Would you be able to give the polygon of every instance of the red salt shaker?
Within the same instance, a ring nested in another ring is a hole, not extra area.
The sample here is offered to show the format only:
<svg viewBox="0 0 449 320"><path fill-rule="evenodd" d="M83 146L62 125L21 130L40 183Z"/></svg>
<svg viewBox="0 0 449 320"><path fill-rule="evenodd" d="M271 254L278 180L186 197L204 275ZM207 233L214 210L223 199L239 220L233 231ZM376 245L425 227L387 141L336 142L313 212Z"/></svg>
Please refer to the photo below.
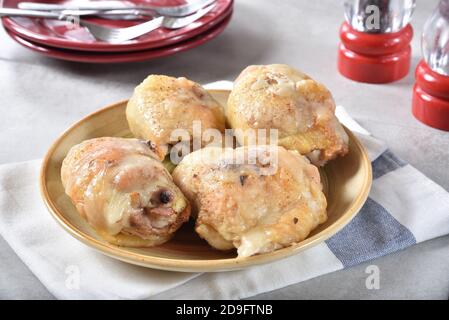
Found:
<svg viewBox="0 0 449 320"><path fill-rule="evenodd" d="M422 49L424 58L419 64L416 70L416 81L413 92L413 98L412 111L415 117L422 122L432 127L447 131L449 131L449 36L449 0L441 0L437 8L434 13L425 25L422 40Z"/></svg>
<svg viewBox="0 0 449 320"><path fill-rule="evenodd" d="M359 82L372 83L389 83L405 77L409 73L411 57L411 48L410 44L413 37L413 29L409 23L415 6L415 0L378 1L374 0L346 0L345 5L345 11L346 21L340 29L340 37L341 41L338 54L338 68L341 74L348 78Z"/></svg>

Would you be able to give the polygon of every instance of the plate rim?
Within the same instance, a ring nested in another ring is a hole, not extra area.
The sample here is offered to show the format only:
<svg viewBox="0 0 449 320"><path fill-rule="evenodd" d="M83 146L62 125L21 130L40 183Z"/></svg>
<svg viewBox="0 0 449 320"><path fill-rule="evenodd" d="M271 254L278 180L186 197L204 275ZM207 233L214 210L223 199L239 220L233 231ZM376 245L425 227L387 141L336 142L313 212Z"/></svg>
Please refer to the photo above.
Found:
<svg viewBox="0 0 449 320"><path fill-rule="evenodd" d="M247 267L264 264L290 257L323 242L333 236L351 221L360 210L367 199L372 185L372 167L366 150L361 142L348 128L344 127L354 145L361 150L362 157L362 164L367 167L367 179L365 179L361 193L359 193L346 213L335 221L332 225L316 234L294 245L271 252L240 259L236 258L200 260L190 260L171 258L156 257L128 251L125 247L120 247L98 240L83 232L70 223L51 201L46 182L46 175L51 157L61 142L66 136L85 122L99 114L121 106L128 101L127 99L109 105L91 113L76 122L67 129L53 142L43 158L39 174L39 186L41 196L47 209L55 220L70 234L75 238L90 247L110 257L129 263L155 269L182 272L216 272L237 270ZM213 89L208 91L212 93L223 94L230 92L230 90Z"/></svg>
<svg viewBox="0 0 449 320"><path fill-rule="evenodd" d="M233 16L233 10L218 24L204 33L183 41L164 47L138 51L124 52L105 52L77 51L73 50L56 48L33 42L20 36L13 31L5 27L5 32L9 37L20 45L47 58L52 58L65 61L84 63L97 63L101 64L124 63L151 61L159 58L166 57L196 48L216 38L222 34L228 26Z"/></svg>

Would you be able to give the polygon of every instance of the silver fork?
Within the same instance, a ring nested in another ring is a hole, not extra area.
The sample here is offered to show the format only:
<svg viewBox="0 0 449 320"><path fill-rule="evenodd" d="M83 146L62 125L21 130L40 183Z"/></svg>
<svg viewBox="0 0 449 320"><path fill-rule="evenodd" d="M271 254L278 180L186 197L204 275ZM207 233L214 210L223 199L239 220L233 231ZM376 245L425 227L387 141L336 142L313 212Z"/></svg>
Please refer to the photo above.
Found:
<svg viewBox="0 0 449 320"><path fill-rule="evenodd" d="M184 27L204 16L216 5L212 4L191 15L179 18L161 16L149 21L129 27L121 28L115 28L102 26L94 23L89 22L84 19L78 19L79 25L86 27L91 34L97 39L112 43L118 43L133 39L162 27L170 29L176 29ZM66 11L64 15L59 12L51 12L28 10L9 8L0 8L0 16L17 16L34 17L56 19L63 20L67 19L70 15L68 15L69 11Z"/></svg>
<svg viewBox="0 0 449 320"><path fill-rule="evenodd" d="M176 29L184 27L192 23L207 14L216 4L212 4L189 16L178 18L162 16L154 19L134 26L121 28L116 28L106 27L80 19L80 25L86 27L95 38L111 43L118 43L133 39L162 27L170 29Z"/></svg>

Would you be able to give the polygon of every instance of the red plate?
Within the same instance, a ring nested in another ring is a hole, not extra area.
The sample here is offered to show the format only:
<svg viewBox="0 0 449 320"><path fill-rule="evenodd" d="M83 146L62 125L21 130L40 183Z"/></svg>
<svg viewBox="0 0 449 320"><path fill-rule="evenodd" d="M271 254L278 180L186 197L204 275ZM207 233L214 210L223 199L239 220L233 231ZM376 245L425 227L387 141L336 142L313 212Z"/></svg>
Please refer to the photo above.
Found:
<svg viewBox="0 0 449 320"><path fill-rule="evenodd" d="M218 36L226 27L231 19L232 11L219 25L208 31L193 38L178 44L156 49L130 52L128 53L98 53L78 51L62 49L58 49L33 42L23 38L16 34L11 30L5 29L8 35L21 45L46 56L63 60L90 63L113 63L132 62L152 60L156 58L167 56L196 47Z"/></svg>
<svg viewBox="0 0 449 320"><path fill-rule="evenodd" d="M220 23L232 10L233 0L217 0L213 9L203 17L186 27L180 29L172 30L161 28L135 39L118 44L112 44L94 39L86 29L81 27L74 28L72 24L62 21L47 19L16 17L6 17L2 18L4 26L22 38L30 40L35 43L39 43L48 46L73 50L111 52L126 52L142 50L161 47L184 41L205 32ZM102 25L106 25L114 27L124 27L143 22L141 21L129 21L111 20L96 18L89 18L88 20ZM144 2L154 5L178 5L186 3L186 0L129 0L133 2ZM17 7L18 3L24 0L3 0L3 7ZM59 3L66 3L71 1L58 0L46 2Z"/></svg>

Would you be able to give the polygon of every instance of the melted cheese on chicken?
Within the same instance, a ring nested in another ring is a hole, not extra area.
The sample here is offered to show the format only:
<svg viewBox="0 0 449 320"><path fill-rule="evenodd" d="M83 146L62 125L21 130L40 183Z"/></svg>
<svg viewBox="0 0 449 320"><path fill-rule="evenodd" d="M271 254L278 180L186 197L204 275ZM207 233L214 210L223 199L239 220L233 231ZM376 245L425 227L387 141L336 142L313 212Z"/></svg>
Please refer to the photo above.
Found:
<svg viewBox="0 0 449 320"><path fill-rule="evenodd" d="M296 152L288 151L281 147L259 146L250 146L235 149L207 148L195 152L185 157L173 172L173 179L193 205L193 213L197 216L196 229L197 233L214 247L220 250L238 249L238 257L245 257L271 251L294 244L306 238L311 231L326 220L326 199L322 191L318 169L305 158ZM256 152L264 156L268 153L273 161L268 165L259 161L235 164L238 153L244 154L245 159Z"/></svg>
<svg viewBox="0 0 449 320"><path fill-rule="evenodd" d="M171 146L178 142L178 136L172 136L176 129L184 129L192 138L193 134L193 121L199 121L202 130L212 128L224 133L225 127L225 120L223 108L207 91L198 84L185 78L176 78L159 75L149 75L140 85L136 87L133 95L127 104L126 115L129 126L135 137L152 141L157 147L157 153L160 159L164 159Z"/></svg>
<svg viewBox="0 0 449 320"><path fill-rule="evenodd" d="M153 246L167 241L183 222L187 220L190 213L189 204L179 189L174 184L170 175L146 142L135 139L111 138L99 138L86 141L72 148L63 162L61 172L62 182L66 192L82 216L107 240L116 239L115 243L132 246L138 245ZM147 241L131 240L133 236Z"/></svg>
<svg viewBox="0 0 449 320"><path fill-rule="evenodd" d="M312 162L317 165L323 165L329 160L348 152L348 137L335 116L335 104L331 93L322 85L301 72L286 65L275 64L263 66L250 66L243 70L236 80L227 104L226 113L227 119L232 128L244 130L253 129L277 129L279 136L278 144L288 149L295 150L304 155L308 155L313 153ZM249 143L240 138L239 142L243 145Z"/></svg>

